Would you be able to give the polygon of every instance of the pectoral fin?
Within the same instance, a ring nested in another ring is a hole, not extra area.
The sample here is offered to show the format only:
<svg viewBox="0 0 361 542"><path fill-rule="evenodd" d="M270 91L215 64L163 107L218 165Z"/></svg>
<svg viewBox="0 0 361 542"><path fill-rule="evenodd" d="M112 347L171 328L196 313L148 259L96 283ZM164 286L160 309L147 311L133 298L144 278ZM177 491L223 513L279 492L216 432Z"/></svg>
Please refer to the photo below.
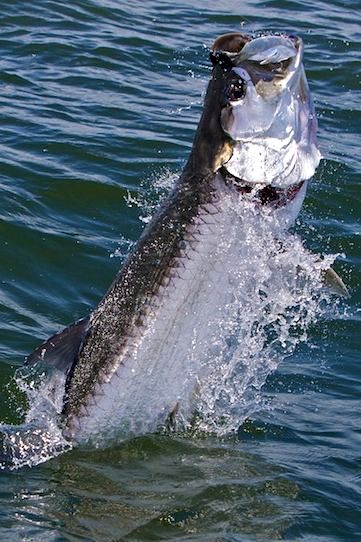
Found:
<svg viewBox="0 0 361 542"><path fill-rule="evenodd" d="M25 365L29 366L33 366L37 364L55 368L67 375L71 368L83 342L89 323L89 316L75 323L56 334L43 343L26 358Z"/></svg>
<svg viewBox="0 0 361 542"><path fill-rule="evenodd" d="M340 276L331 268L326 269L321 272L324 283L336 294L342 297L350 298L349 292L346 286Z"/></svg>

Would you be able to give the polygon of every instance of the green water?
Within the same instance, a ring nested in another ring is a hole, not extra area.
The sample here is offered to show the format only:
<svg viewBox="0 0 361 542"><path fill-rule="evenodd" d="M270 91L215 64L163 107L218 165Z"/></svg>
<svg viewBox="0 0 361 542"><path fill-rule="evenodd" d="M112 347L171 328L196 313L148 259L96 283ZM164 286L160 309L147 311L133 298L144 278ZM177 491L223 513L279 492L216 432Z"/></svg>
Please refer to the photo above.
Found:
<svg viewBox="0 0 361 542"><path fill-rule="evenodd" d="M313 251L342 254L335 266L349 287L351 298L313 324L306 341L269 376L263 391L268 406L243 425L236 434L223 439L210 435L147 436L103 450L74 450L37 467L0 473L0 540L97 541L191 540L236 542L282 540L316 542L361 540L360 305L361 224L360 171L360 1L280 0L208 3L155 1L76 0L70 4L51 0L38 3L17 0L2 3L0 44L1 56L0 85L0 252L1 308L0 331L0 410L2 422L17 422L20 399L9 382L26 355L54 332L86 314L98 303L118 268L130 242L137 239L143 227L142 208L126 203L128 192L150 203L146 188L158 178L179 172L185 163L201 111L203 95L209 75L207 47L217 35L242 28L247 31L276 30L300 34L305 41L305 63L318 114L320 147L325 157L310 188L296 229Z"/></svg>

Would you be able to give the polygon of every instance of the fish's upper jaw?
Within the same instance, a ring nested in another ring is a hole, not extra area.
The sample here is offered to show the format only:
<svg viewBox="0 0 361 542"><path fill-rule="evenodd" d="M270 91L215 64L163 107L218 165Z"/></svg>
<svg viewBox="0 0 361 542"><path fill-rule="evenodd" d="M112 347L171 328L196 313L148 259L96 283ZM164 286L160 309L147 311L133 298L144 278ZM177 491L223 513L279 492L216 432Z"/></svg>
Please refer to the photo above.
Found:
<svg viewBox="0 0 361 542"><path fill-rule="evenodd" d="M213 65L220 64L225 70L238 66L243 62L247 61L256 63L262 66L268 66L276 64L285 72L290 65L292 59L296 59L295 66L302 62L303 52L303 43L301 38L291 35L281 34L277 35L271 34L267 34L253 37L249 35L241 33L230 33L218 37L213 44L210 51L210 57Z"/></svg>

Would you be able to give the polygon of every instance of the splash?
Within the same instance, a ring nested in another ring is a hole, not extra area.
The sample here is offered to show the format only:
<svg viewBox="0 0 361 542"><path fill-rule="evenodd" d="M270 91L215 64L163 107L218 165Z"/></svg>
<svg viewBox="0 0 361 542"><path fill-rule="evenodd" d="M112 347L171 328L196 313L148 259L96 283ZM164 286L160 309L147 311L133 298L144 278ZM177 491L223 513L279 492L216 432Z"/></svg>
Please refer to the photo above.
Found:
<svg viewBox="0 0 361 542"><path fill-rule="evenodd" d="M211 261L212 269L209 276L215 286L220 276L219 287L226 289L222 294L210 292L196 320L199 324L190 329L191 324L184 323L184 341L178 340L181 350L174 359L183 366L174 374L181 374L183 379L164 380L163 386L179 387L179 393L191 398L188 405L182 406L179 413L178 428L193 428L222 435L237 430L244 420L265 406L262 388L267 378L287 356L291 356L301 342L308 341L308 327L329 311L331 293L324 288L321 272L332 264L334 256L324 258L307 250L298 236L285 231L285 218L282 211L258 205L244 195L239 198L227 197L225 203L225 219ZM23 426L0 425L2 436L3 466L14 468L41 463L71 448L71 444L64 439L58 420L63 407L64 376L57 372L50 374L17 375L17 384L27 395L29 407ZM139 204L144 217L153 215L157 198L162 197L172 183L174 175L162 175L148 199L144 198ZM149 381L146 377L136 383L137 392L141 402L143 384L145 398L149 392ZM110 439L100 432L98 439L94 439L98 446L104 447L114 442L114 433ZM128 420L129 428L140 423L134 408L134 420ZM152 391L153 400L147 403L149 408L156 409L157 399ZM189 368L189 374L183 374L183 368ZM159 377L155 385L163 385ZM126 431L119 429L123 439Z"/></svg>
<svg viewBox="0 0 361 542"><path fill-rule="evenodd" d="M151 219L161 202L168 194L180 176L182 172L171 172L169 169L165 168L160 172L153 175L141 183L141 191L135 195L128 193L125 199L128 206L138 206L141 212L139 218L143 223L147 224Z"/></svg>
<svg viewBox="0 0 361 542"><path fill-rule="evenodd" d="M222 315L214 325L215 330L209 338L211 342L212 370L199 385L197 411L193 424L197 429L222 435L235 431L250 416L266 406L262 388L267 378L285 358L291 356L302 342L307 341L310 326L329 312L332 293L325 287L322 276L323 272L331 266L336 256L322 257L307 250L299 237L284 230L282 214L263 207L259 208L252 202L244 200L237 203L231 202L229 211L237 215L238 224L219 250L219 258L224 262L223 255L232 241L232 234L238 238L238 265L232 268L232 261L228 261L229 269L222 269L228 274L234 298L222 309Z"/></svg>
<svg viewBox="0 0 361 542"><path fill-rule="evenodd" d="M237 430L246 418L265 407L265 400L261 389L267 378L287 356L291 356L300 344L308 340L308 328L316 321L329 313L332 293L326 289L322 278L323 272L331 266L336 256L322 257L307 250L299 236L289 233L285 228L287 218L283 209L276 210L258 205L243 195L238 200L232 196L227 199L225 213L229 218L225 223L213 257L208 264L214 269L207 277L213 290L198 317L196 326L191 329L192 321L183 325L182 337L176 341L181 345L182 355L177 357L184 371L177 379L169 377L167 385L172 387L174 379L181 390L191 389L196 373L198 382L189 407L185 406L187 398L183 395L179 412L178 426L183 430L189 427L222 435ZM155 196L164 194L168 186L167 176L163 176L157 186L153 188ZM137 204L150 217L154 206L153 199ZM216 291L217 281L229 291L229 295L220 296ZM155 408L160 400L158 396L150 401L151 408ZM139 423L143 404L134 419Z"/></svg>
<svg viewBox="0 0 361 542"><path fill-rule="evenodd" d="M18 370L14 378L18 389L26 395L29 407L23 423L18 425L0 424L0 469L8 469L13 470L26 466L31 467L44 462L72 448L71 443L64 439L58 420L62 407L65 379L64 375L57 371L50 374L28 370Z"/></svg>

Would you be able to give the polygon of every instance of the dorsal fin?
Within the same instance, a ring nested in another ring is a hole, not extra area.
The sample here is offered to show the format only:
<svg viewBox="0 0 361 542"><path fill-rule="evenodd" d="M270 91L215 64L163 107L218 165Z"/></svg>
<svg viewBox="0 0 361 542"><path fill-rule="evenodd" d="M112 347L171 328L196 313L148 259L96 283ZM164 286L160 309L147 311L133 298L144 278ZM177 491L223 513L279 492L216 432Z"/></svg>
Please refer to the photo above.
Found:
<svg viewBox="0 0 361 542"><path fill-rule="evenodd" d="M73 364L79 351L85 337L89 322L89 316L69 326L60 332L51 337L31 353L25 360L25 365L29 366L33 366L37 364L55 368L67 375Z"/></svg>

